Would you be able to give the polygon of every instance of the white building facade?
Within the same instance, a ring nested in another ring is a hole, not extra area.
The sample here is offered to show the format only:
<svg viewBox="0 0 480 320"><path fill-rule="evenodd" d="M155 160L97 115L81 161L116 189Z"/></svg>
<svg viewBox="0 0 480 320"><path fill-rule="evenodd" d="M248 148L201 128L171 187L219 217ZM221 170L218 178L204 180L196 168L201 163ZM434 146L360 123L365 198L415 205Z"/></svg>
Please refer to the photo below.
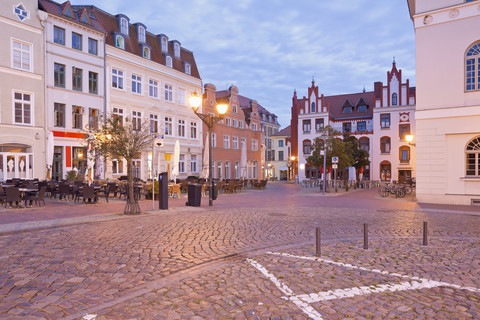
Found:
<svg viewBox="0 0 480 320"><path fill-rule="evenodd" d="M419 201L426 202L470 205L480 203L480 79L478 72L480 65L480 36L477 29L480 24L480 5L479 1L447 0L440 1L428 0L409 0L408 3L416 34L416 78L418 90L416 112L416 154L417 197Z"/></svg>

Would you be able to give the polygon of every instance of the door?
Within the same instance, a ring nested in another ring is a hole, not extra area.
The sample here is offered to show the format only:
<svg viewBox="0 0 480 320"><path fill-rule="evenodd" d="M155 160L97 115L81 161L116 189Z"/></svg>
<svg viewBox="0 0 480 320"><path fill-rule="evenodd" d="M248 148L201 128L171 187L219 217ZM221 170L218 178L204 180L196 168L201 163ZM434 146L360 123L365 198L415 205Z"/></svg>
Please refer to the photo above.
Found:
<svg viewBox="0 0 480 320"><path fill-rule="evenodd" d="M398 183L410 183L411 179L411 170L399 170L398 175Z"/></svg>
<svg viewBox="0 0 480 320"><path fill-rule="evenodd" d="M59 146L55 146L54 149L54 154L52 172L52 179L59 181L63 178L63 147Z"/></svg>
<svg viewBox="0 0 480 320"><path fill-rule="evenodd" d="M28 179L33 178L33 173L31 169L33 164L31 164L32 158L30 154L20 153L3 153L1 159L2 157L2 166L4 174L3 175L2 180L13 179L13 178L22 179Z"/></svg>

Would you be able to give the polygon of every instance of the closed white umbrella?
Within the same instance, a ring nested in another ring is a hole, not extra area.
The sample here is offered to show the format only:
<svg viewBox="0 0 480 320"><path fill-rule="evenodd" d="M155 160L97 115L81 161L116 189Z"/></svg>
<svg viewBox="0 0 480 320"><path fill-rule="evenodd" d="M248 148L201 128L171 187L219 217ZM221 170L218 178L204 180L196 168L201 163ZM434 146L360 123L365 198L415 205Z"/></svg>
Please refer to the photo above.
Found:
<svg viewBox="0 0 480 320"><path fill-rule="evenodd" d="M47 180L51 179L52 168L53 164L54 152L54 138L53 131L48 132L47 141L46 159L47 173Z"/></svg>
<svg viewBox="0 0 480 320"><path fill-rule="evenodd" d="M206 179L208 179L209 175L209 144L210 146L209 140L209 136L208 134L205 140L205 146L203 156L203 165L202 169L201 178Z"/></svg>
<svg viewBox="0 0 480 320"><path fill-rule="evenodd" d="M87 151L87 170L86 177L89 184L90 184L93 182L94 176L93 178L94 171L95 157L95 153L93 149L93 142L90 142L89 140Z"/></svg>
<svg viewBox="0 0 480 320"><path fill-rule="evenodd" d="M103 179L104 171L104 162L102 157L97 157L96 161L96 165L95 176L100 177L98 178Z"/></svg>
<svg viewBox="0 0 480 320"><path fill-rule="evenodd" d="M177 138L174 149L173 161L173 165L171 173L172 178L176 183L176 176L178 175L179 171L180 150L180 144L178 139Z"/></svg>
<svg viewBox="0 0 480 320"><path fill-rule="evenodd" d="M246 142L245 140L242 144L241 148L240 167L240 178L242 178L246 179L247 177L247 149Z"/></svg>

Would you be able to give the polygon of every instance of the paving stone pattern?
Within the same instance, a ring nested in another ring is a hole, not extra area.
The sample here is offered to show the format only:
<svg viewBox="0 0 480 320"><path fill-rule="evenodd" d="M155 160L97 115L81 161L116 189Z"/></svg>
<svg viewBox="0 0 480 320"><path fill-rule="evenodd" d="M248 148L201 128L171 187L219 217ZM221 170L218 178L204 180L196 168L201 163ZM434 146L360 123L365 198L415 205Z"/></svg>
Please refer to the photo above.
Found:
<svg viewBox="0 0 480 320"><path fill-rule="evenodd" d="M480 240L479 216L396 210L383 205L379 208L347 207L322 206L322 198L310 197L307 204L293 202L289 205L276 206L284 195L266 190L263 207L236 206L233 194L230 208L220 205L216 208L183 208L131 218L74 225L8 235L0 238L0 319L79 319L87 313L97 314L97 319L302 319L308 318L295 304L283 298L277 287L248 263L247 258L255 259L288 285L297 294L307 294L322 291L399 282L397 278L308 261L270 255L267 251L280 251L301 256L314 256L315 227L322 227L323 255L332 260L466 286L480 288L479 246ZM427 289L377 294L313 303L313 307L326 319L374 319L395 318L476 319L480 313L480 294L440 287ZM421 246L422 221L429 221L430 243L428 247ZM363 225L369 222L370 250L362 250Z"/></svg>

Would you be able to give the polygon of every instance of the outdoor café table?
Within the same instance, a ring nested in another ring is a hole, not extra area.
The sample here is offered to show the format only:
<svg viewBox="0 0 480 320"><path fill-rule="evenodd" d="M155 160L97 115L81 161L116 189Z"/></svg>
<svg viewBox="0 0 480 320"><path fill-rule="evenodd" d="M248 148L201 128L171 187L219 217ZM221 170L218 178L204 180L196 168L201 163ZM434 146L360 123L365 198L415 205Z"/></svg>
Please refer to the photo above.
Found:
<svg viewBox="0 0 480 320"><path fill-rule="evenodd" d="M20 194L21 194L21 198L24 198L25 206L26 208L27 206L27 195L36 195L39 191L39 189L37 188L19 188ZM30 206L32 206L32 200L30 200Z"/></svg>

